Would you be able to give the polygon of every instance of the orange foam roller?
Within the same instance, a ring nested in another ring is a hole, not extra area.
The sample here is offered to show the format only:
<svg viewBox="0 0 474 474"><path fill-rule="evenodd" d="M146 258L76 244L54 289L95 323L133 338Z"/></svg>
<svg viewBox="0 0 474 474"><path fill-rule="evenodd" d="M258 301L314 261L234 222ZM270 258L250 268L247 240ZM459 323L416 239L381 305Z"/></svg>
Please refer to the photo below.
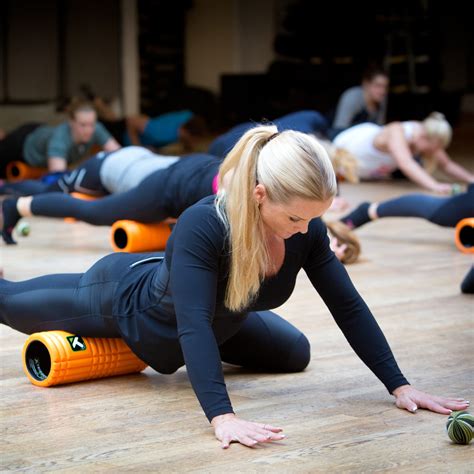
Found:
<svg viewBox="0 0 474 474"><path fill-rule="evenodd" d="M465 253L474 254L474 217L462 219L456 226L455 233L455 243L457 247L461 252Z"/></svg>
<svg viewBox="0 0 474 474"><path fill-rule="evenodd" d="M153 224L146 224L128 220L122 220L114 223L111 230L111 243L113 250L117 252L121 251L126 252L140 252L164 250L168 239L171 234L171 229L169 224L164 222Z"/></svg>
<svg viewBox="0 0 474 474"><path fill-rule="evenodd" d="M14 161L7 164L6 169L6 174L7 180L12 182L19 181L27 179L37 179L49 172L47 168L32 167L23 162L19 161Z"/></svg>
<svg viewBox="0 0 474 474"><path fill-rule="evenodd" d="M77 192L73 192L69 194L76 199L88 200L89 201L96 200L97 198L96 196L92 196L87 194Z"/></svg>
<svg viewBox="0 0 474 474"><path fill-rule="evenodd" d="M23 370L32 384L44 387L106 377L140 372L148 366L134 354L121 338L85 338L63 331L46 331L30 335L23 346Z"/></svg>

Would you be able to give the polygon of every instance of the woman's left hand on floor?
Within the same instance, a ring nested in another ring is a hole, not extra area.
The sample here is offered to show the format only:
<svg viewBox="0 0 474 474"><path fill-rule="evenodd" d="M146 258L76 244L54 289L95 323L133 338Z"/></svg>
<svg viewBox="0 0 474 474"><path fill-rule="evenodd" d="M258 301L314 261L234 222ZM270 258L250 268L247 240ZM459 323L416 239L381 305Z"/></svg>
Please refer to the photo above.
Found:
<svg viewBox="0 0 474 474"><path fill-rule="evenodd" d="M395 403L398 408L407 410L413 413L415 413L418 408L423 408L440 414L449 415L451 411L464 410L469 408L469 401L465 400L462 398L448 398L436 396L420 391L410 385L403 385L392 392L396 399Z"/></svg>

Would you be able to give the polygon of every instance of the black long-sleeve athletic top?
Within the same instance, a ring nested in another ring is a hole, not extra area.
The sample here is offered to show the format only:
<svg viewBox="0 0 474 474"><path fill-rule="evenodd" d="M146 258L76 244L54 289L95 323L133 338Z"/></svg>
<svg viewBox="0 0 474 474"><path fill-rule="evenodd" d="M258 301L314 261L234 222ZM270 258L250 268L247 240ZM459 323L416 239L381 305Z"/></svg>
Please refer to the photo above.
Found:
<svg viewBox="0 0 474 474"><path fill-rule="evenodd" d="M303 268L317 291L323 299L350 344L357 354L391 392L396 388L408 383L398 367L385 337L368 308L354 287L345 269L330 249L325 224L319 219L311 220L307 234L297 234L286 240L284 262L278 274L264 280L257 298L245 312L233 313L223 306L229 270L228 243L224 226L217 215L213 197L207 197L188 209L181 215L167 244L165 262L157 267L145 265L141 275L127 277L119 289L121 296L115 310L124 337L135 352L158 371L168 373L177 370L184 362L194 390L208 419L233 411L224 380L218 346L237 332L247 312L272 309L281 305L289 298L294 288L298 272ZM152 277L145 267L154 267ZM133 311L136 318L127 317Z"/></svg>
<svg viewBox="0 0 474 474"><path fill-rule="evenodd" d="M200 200L204 196L213 194L213 179L218 173L222 160L218 157L204 153L200 153L182 157L179 161L162 171L162 180L165 191L163 198L164 205L168 210L170 217L177 217L188 207Z"/></svg>

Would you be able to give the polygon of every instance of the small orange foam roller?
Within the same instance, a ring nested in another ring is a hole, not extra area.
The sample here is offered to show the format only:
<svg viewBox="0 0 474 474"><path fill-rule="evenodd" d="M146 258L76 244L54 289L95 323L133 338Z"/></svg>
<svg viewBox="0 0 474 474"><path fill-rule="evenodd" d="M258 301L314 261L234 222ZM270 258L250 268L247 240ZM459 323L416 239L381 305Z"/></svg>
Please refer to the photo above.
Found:
<svg viewBox="0 0 474 474"><path fill-rule="evenodd" d="M85 338L63 331L46 331L30 335L23 346L23 370L30 381L33 385L44 387L107 377L141 372L148 366L134 354L121 338Z"/></svg>
<svg viewBox="0 0 474 474"><path fill-rule="evenodd" d="M122 220L114 223L111 230L110 240L112 247L115 252L140 252L164 250L168 239L171 234L171 229L169 224L164 222L153 224L145 224L130 220Z"/></svg>
<svg viewBox="0 0 474 474"><path fill-rule="evenodd" d="M474 254L474 217L462 219L456 226L455 233L455 243L457 247L461 252L470 254Z"/></svg>
<svg viewBox="0 0 474 474"><path fill-rule="evenodd" d="M76 199L79 199L91 201L96 200L97 198L96 196L92 196L87 194L77 192L73 192L69 194Z"/></svg>
<svg viewBox="0 0 474 474"><path fill-rule="evenodd" d="M49 172L47 168L34 167L30 166L23 162L19 161L14 161L7 164L6 169L6 174L7 180L12 182L19 181L27 179L37 179Z"/></svg>

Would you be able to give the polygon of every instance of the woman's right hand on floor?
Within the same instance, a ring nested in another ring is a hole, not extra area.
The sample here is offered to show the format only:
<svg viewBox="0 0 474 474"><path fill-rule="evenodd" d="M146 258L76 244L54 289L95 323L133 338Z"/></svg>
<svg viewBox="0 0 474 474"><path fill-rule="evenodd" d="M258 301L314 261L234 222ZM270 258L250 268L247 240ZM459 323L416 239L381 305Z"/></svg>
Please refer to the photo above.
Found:
<svg viewBox="0 0 474 474"><path fill-rule="evenodd" d="M339 245L338 239L336 237L332 236L331 238L330 236L330 247L331 249L335 254L338 260L342 260L345 254L345 252L347 248L347 244L343 244Z"/></svg>
<svg viewBox="0 0 474 474"><path fill-rule="evenodd" d="M333 201L329 209L328 208L328 212L341 212L349 208L350 205L348 201L344 198L340 196L335 196L337 197L334 197Z"/></svg>
<svg viewBox="0 0 474 474"><path fill-rule="evenodd" d="M452 193L452 185L447 183L438 183L433 187L432 191L438 194L447 195L451 195Z"/></svg>
<svg viewBox="0 0 474 474"><path fill-rule="evenodd" d="M212 419L211 423L214 429L216 438L221 442L221 448L226 449L229 447L231 442L238 442L249 447L253 447L260 443L283 440L285 436L282 432L282 428L271 426L273 425L252 422L240 419L234 414L230 413L217 416Z"/></svg>

